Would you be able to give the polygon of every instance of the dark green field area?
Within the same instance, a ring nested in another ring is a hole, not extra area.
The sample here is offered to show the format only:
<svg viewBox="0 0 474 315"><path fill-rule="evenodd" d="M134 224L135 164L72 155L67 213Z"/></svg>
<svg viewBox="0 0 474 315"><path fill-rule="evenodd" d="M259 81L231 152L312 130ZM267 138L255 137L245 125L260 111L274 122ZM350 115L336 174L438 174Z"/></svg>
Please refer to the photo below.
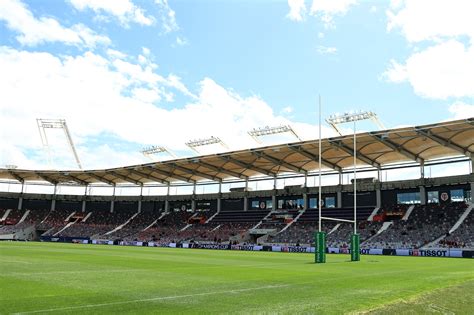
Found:
<svg viewBox="0 0 474 315"><path fill-rule="evenodd" d="M341 314L345 313L408 314L430 313L437 314L474 314L474 260L448 258L374 256L361 256L361 262L350 262L348 255L328 255L326 264L313 264L314 255L282 253L108 246L98 245L0 242L0 313L46 314L91 313L97 314L112 313L155 313L263 313L267 314L282 313L294 314L298 313Z"/></svg>

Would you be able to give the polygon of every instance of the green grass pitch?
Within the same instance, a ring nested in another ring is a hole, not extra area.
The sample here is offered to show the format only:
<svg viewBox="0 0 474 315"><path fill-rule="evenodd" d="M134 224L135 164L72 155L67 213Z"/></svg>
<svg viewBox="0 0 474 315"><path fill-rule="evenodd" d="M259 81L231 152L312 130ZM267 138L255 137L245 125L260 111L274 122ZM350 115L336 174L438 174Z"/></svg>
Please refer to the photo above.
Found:
<svg viewBox="0 0 474 315"><path fill-rule="evenodd" d="M0 313L43 314L126 314L188 313L281 314L335 314L358 313L395 314L474 314L474 261L469 259L417 257L362 256L360 262L349 262L349 255L328 255L326 264L314 264L314 255L308 254L132 247L72 244L0 242Z"/></svg>

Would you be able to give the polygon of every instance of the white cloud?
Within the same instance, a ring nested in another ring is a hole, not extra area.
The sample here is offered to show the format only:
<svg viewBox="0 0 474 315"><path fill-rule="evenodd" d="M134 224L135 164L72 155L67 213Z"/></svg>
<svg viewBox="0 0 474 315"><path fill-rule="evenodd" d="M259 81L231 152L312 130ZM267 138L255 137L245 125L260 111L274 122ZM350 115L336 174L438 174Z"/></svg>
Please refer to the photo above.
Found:
<svg viewBox="0 0 474 315"><path fill-rule="evenodd" d="M444 0L431 0L407 1L399 0L392 2L387 12L388 21L387 26L388 31L399 30L406 40L414 46L411 54L403 63L392 60L388 69L383 75L388 81L397 83L404 82L410 83L417 94L424 97L436 99L445 99L449 97L474 97L474 20L471 15L474 10L474 2L469 0L448 1Z"/></svg>
<svg viewBox="0 0 474 315"><path fill-rule="evenodd" d="M318 34L318 38L321 39L322 39L326 36L325 35L323 32L319 32Z"/></svg>
<svg viewBox="0 0 474 315"><path fill-rule="evenodd" d="M36 18L23 2L16 0L3 0L0 7L0 20L5 21L8 28L20 34L16 38L22 45L32 46L48 42L61 42L67 45L84 46L91 48L99 44L107 45L111 43L108 37L96 34L93 30L82 24L75 24L69 28L61 25L56 19L49 17L42 17Z"/></svg>
<svg viewBox="0 0 474 315"><path fill-rule="evenodd" d="M418 0L416 1L399 1L393 2L391 7L387 12L388 21L387 28L388 31L399 29L409 42L434 41L439 41L448 38L463 36L474 38L474 19L472 18L474 10L474 2L470 0L459 0L455 1L443 0Z"/></svg>
<svg viewBox="0 0 474 315"><path fill-rule="evenodd" d="M370 12L372 13L376 13L377 12L377 8L374 4L372 7L371 5Z"/></svg>
<svg viewBox="0 0 474 315"><path fill-rule="evenodd" d="M411 55L403 65L392 60L389 68L384 75L390 82L400 83L401 82L409 82L417 94L427 98L440 99L445 99L449 97L474 97L474 46L467 48L461 43L455 40L451 40L430 47L426 49Z"/></svg>
<svg viewBox="0 0 474 315"><path fill-rule="evenodd" d="M168 3L168 0L155 0L155 2L159 8L162 25L162 26L164 33L168 33L179 30L179 27L176 20L176 16L175 11L171 9Z"/></svg>
<svg viewBox="0 0 474 315"><path fill-rule="evenodd" d="M467 104L463 102L456 102L450 106L449 109L450 113L454 115L453 119L461 119L474 117L474 105L470 104Z"/></svg>
<svg viewBox="0 0 474 315"><path fill-rule="evenodd" d="M306 10L305 1L303 0L288 0L288 4L290 8L290 12L288 13L286 17L291 20L295 21L300 22L304 20L306 14Z"/></svg>
<svg viewBox="0 0 474 315"><path fill-rule="evenodd" d="M321 45L317 47L317 52L322 55L333 54L337 53L337 48L335 47L331 47L321 46Z"/></svg>
<svg viewBox="0 0 474 315"><path fill-rule="evenodd" d="M324 24L326 28L334 27L334 16L344 16L348 11L351 5L357 5L357 0L314 0L311 7L310 14L319 17Z"/></svg>
<svg viewBox="0 0 474 315"><path fill-rule="evenodd" d="M289 114L293 112L294 110L294 108L290 106L287 106L285 107L280 111L285 114Z"/></svg>
<svg viewBox="0 0 474 315"><path fill-rule="evenodd" d="M91 9L98 14L104 13L109 14L116 17L124 25L128 25L128 23L133 22L143 25L149 26L153 24L154 20L152 16L146 16L144 10L136 5L130 0L112 0L114 1L106 0L69 0L72 5L78 10L83 11L87 9Z"/></svg>
<svg viewBox="0 0 474 315"><path fill-rule="evenodd" d="M110 51L107 57L90 52L77 56L66 56L58 57L51 54L18 50L0 46L0 85L2 89L0 96L0 107L2 122L2 131L0 139L2 153L1 164L15 164L21 167L38 168L45 165L35 118L63 118L67 121L84 167L89 168L109 167L144 162L136 149L120 149L121 143L132 143L139 147L146 145L164 145L175 151L187 150L184 142L196 138L219 137L232 149L248 148L256 145L246 132L258 126L289 124L305 139L318 137L316 126L291 121L275 113L265 101L255 96L243 97L221 86L208 77L200 81L197 96L190 92L177 76L171 74L163 75L148 66L131 62L133 58ZM170 108L169 104L161 101L171 98L172 91L190 96L187 104L179 108ZM66 146L58 152L60 164L56 167L63 168L75 167ZM333 134L329 128L323 128L326 135ZM3 150L13 153L7 156ZM65 165L66 157L70 163ZM105 147L104 141L110 144Z"/></svg>
<svg viewBox="0 0 474 315"><path fill-rule="evenodd" d="M179 46L185 46L189 44L188 40L186 38L182 37L178 37L180 36L176 37L176 44Z"/></svg>

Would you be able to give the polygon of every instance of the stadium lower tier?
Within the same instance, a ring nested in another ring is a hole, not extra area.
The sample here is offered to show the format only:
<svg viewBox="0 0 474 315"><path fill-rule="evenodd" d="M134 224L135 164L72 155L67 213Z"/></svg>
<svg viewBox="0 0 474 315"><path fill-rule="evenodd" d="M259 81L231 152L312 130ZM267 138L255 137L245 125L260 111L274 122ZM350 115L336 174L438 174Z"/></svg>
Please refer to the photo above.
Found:
<svg viewBox="0 0 474 315"><path fill-rule="evenodd" d="M259 210L237 211L194 211L175 209L168 212L150 210L138 211L129 209L74 211L62 209L48 210L37 210L1 209L0 239L38 239L42 237L59 237L169 243L246 244L306 246L314 245L314 233L318 231L319 213L316 209ZM357 210L356 232L360 235L361 248L395 248L399 249L440 248L445 247L467 249L474 249L474 213L472 204L463 202L452 202L442 204L385 206L381 208L362 207ZM354 231L354 224L349 222L353 217L353 208L328 208L322 210L321 217L338 219L343 221L322 220L321 229L327 233L327 243L328 247L349 248L350 238Z"/></svg>

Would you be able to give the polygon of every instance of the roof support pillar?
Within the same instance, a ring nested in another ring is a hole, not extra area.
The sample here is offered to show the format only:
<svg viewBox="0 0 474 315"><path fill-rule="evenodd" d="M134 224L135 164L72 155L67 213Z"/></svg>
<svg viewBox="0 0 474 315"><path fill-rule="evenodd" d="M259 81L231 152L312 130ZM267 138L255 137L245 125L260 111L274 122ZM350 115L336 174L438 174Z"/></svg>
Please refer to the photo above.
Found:
<svg viewBox="0 0 474 315"><path fill-rule="evenodd" d="M168 212L169 212L169 204L170 188L170 183L168 183L167 186L167 192L165 202L165 213Z"/></svg>
<svg viewBox="0 0 474 315"><path fill-rule="evenodd" d="M218 192L217 207L217 212L220 212L221 210L222 193L222 182L219 182L218 188Z"/></svg>
<svg viewBox="0 0 474 315"><path fill-rule="evenodd" d="M470 182L470 202L473 203L474 201L474 182Z"/></svg>
<svg viewBox="0 0 474 315"><path fill-rule="evenodd" d="M425 171L424 162L423 162L421 163L420 164L420 178L423 179L425 178Z"/></svg>
<svg viewBox="0 0 474 315"><path fill-rule="evenodd" d="M86 211L86 207L87 193L88 186L86 184L84 194L82 201L81 211L84 212Z"/></svg>
<svg viewBox="0 0 474 315"><path fill-rule="evenodd" d="M474 156L471 157L470 169L470 173L473 174L474 172Z"/></svg>
<svg viewBox="0 0 474 315"><path fill-rule="evenodd" d="M137 212L140 213L142 208L143 191L143 185L141 185L140 188L140 198L138 202L138 205Z"/></svg>
<svg viewBox="0 0 474 315"><path fill-rule="evenodd" d="M420 191L420 201L421 205L426 205L426 191L424 186L421 186L419 187Z"/></svg>
<svg viewBox="0 0 474 315"><path fill-rule="evenodd" d="M20 196L18 202L18 209L21 210L22 210L23 198L24 186L25 184L23 180L21 183L21 191Z"/></svg>
<svg viewBox="0 0 474 315"><path fill-rule="evenodd" d="M248 198L246 195L244 198L244 211L248 211Z"/></svg>
<svg viewBox="0 0 474 315"><path fill-rule="evenodd" d="M338 173L339 185L343 185L343 175L342 171L339 171Z"/></svg>
<svg viewBox="0 0 474 315"><path fill-rule="evenodd" d="M110 212L113 213L114 211L114 205L115 197L116 185L113 185L113 191L112 198L110 206Z"/></svg>
<svg viewBox="0 0 474 315"><path fill-rule="evenodd" d="M382 207L382 203L381 192L380 186L379 185L376 189L376 206L377 208L381 208Z"/></svg>
<svg viewBox="0 0 474 315"><path fill-rule="evenodd" d="M52 197L51 206L50 210L53 211L55 210L56 202L57 186L57 184L54 184L54 189Z"/></svg>
<svg viewBox="0 0 474 315"><path fill-rule="evenodd" d="M277 208L277 197L275 193L275 190L272 196L272 211L275 211Z"/></svg>
<svg viewBox="0 0 474 315"><path fill-rule="evenodd" d="M341 208L343 207L342 202L342 191L339 189L337 192L337 208Z"/></svg>
<svg viewBox="0 0 474 315"><path fill-rule="evenodd" d="M307 210L308 208L308 196L306 192L304 192L303 195L303 210Z"/></svg>

